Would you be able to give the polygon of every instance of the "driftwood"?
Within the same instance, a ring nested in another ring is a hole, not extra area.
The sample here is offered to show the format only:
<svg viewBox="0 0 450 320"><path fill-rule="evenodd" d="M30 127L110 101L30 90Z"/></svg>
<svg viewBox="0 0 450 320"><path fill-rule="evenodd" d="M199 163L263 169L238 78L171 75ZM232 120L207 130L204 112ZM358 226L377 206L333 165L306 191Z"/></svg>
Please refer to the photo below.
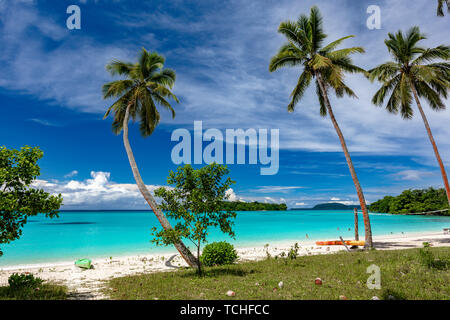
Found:
<svg viewBox="0 0 450 320"><path fill-rule="evenodd" d="M343 239L341 235L340 237L339 237L342 242L342 243L343 244L349 253L351 251L348 247L344 240Z"/></svg>

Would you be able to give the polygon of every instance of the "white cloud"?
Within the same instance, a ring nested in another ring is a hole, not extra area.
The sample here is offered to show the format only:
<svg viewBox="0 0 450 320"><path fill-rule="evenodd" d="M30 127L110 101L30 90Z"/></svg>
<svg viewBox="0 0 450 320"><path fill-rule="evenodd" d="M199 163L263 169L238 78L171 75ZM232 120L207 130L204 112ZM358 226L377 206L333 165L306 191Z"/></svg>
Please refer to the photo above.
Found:
<svg viewBox="0 0 450 320"><path fill-rule="evenodd" d="M286 193L294 190L301 189L305 188L306 187L298 186L260 186L255 189L251 190L252 192L257 193L278 193L276 192L282 193Z"/></svg>
<svg viewBox="0 0 450 320"><path fill-rule="evenodd" d="M226 196L228 196L228 200L231 201L238 201L239 199L236 194L232 188L229 188L226 192Z"/></svg>
<svg viewBox="0 0 450 320"><path fill-rule="evenodd" d="M297 202L296 201L295 206L304 206L307 205L303 202Z"/></svg>
<svg viewBox="0 0 450 320"><path fill-rule="evenodd" d="M111 176L109 172L91 171L91 178L84 181L75 181L77 180L51 182L43 180L36 180L32 185L33 187L42 188L46 191L55 194L61 194L64 200L62 209L150 209L135 184L122 184L111 181ZM160 186L156 185L147 185L147 188L152 192Z"/></svg>
<svg viewBox="0 0 450 320"><path fill-rule="evenodd" d="M76 170L74 170L69 173L65 175L64 174L64 178L70 178L75 176L78 175L78 171Z"/></svg>
<svg viewBox="0 0 450 320"><path fill-rule="evenodd" d="M232 1L220 11L210 11L193 19L189 16L171 14L152 8L139 13L124 6L120 16L113 21L126 27L132 32L144 27L150 31L136 36L136 40L106 44L97 42L87 33L74 34L39 11L36 2L0 5L0 62L2 66L0 87L30 95L57 105L85 112L102 113L107 105L101 98L100 86L110 79L103 66L113 58L131 60L137 55L135 43L150 43L157 47L165 37L162 29L206 41L180 41L163 52L171 66L176 63L177 81L175 92L183 102L177 106L177 117L172 123L191 128L193 120L204 120L205 127L280 128L280 148L316 151L342 151L330 119L319 117L317 100L314 89L309 90L292 115L286 112L290 92L296 83L299 70L284 70L270 74L267 69L270 58L285 40L276 30L280 22L287 19L296 19L300 13L308 13L311 3L283 0L275 2ZM348 83L358 95L360 99L331 99L336 116L352 153L359 152L369 154L399 154L415 156L422 162L431 162L435 167L435 159L420 118L417 113L412 121L406 121L372 105L370 101L379 84L370 84L362 75L347 76ZM430 36L422 45L431 46L448 42L448 19L435 18L435 7L429 5L429 0L415 1L413 8L408 0L381 1L382 19L382 30L369 31L365 28L366 10L353 10L348 1L328 1L319 3L329 41L348 34L357 34L356 38L346 41L345 46L361 45L366 48L367 54L355 56L355 60L359 65L370 68L389 59L389 55L383 42L388 31L406 30L416 23ZM426 113L445 162L450 162L450 141L447 137L450 112L433 112L426 106ZM49 51L45 44L49 39L58 43ZM163 117L162 121L167 123L169 117Z"/></svg>
<svg viewBox="0 0 450 320"><path fill-rule="evenodd" d="M434 175L434 172L431 172L423 170L404 170L392 175L395 179L402 180L415 181L423 179L425 177Z"/></svg>

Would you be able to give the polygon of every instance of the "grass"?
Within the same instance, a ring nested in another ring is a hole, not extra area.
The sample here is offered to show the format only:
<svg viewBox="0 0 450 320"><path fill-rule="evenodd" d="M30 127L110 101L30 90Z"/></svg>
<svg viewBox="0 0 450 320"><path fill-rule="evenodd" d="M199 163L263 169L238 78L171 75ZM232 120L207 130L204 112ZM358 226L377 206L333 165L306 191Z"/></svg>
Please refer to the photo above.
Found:
<svg viewBox="0 0 450 320"><path fill-rule="evenodd" d="M12 288L10 286L6 286L0 287L0 300L65 300L67 297L67 288L64 286L48 283L39 284L36 288L32 287Z"/></svg>
<svg viewBox="0 0 450 320"><path fill-rule="evenodd" d="M352 299L371 299L374 295L381 299L450 299L450 270L433 267L420 253L419 249L386 251L342 252L333 254L297 257L296 259L272 258L256 262L245 262L227 266L205 268L205 273L200 277L191 269L185 269L172 272L163 272L115 278L109 281L105 293L113 299L188 299L290 299L320 299L335 300L342 296ZM381 289L368 289L366 283L369 275L366 271L371 264L379 265L381 272ZM450 248L426 248L437 261L450 261ZM236 292L236 297L229 297L225 294L229 289ZM323 280L323 285L316 285L314 281L317 276ZM282 289L277 286L281 280L284 284Z"/></svg>

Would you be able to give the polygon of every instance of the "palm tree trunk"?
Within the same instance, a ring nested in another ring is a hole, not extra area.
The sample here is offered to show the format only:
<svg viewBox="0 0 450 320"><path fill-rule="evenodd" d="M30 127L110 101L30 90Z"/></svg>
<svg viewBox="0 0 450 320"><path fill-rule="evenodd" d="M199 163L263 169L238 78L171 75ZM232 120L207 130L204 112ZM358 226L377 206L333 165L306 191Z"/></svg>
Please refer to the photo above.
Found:
<svg viewBox="0 0 450 320"><path fill-rule="evenodd" d="M434 151L436 157L440 167L441 173L443 179L446 192L449 204L450 206L450 189L448 180L445 168L442 160L439 153L436 143L434 139L427 119L420 102L415 86L411 82L411 88L413 93L419 110L421 115L431 143L433 147Z"/></svg>
<svg viewBox="0 0 450 320"><path fill-rule="evenodd" d="M358 209L356 208L354 208L354 217L355 233L355 240L357 241L359 240L359 236L358 221Z"/></svg>
<svg viewBox="0 0 450 320"><path fill-rule="evenodd" d="M330 104L325 86L319 72L315 72L318 80L319 86L324 98L324 102L331 120L337 133L341 143L342 148L344 152L349 169L354 183L362 210L365 229L365 248L372 248L373 244L371 226L369 217L363 192L358 179L343 135L336 120Z"/></svg>
<svg viewBox="0 0 450 320"><path fill-rule="evenodd" d="M153 211L165 231L173 228L167 218L157 205L155 200L145 185L141 177L128 139L128 129L129 113L131 105L129 104L127 107L125 115L123 122L123 140L126 151L133 174L138 187L143 196ZM176 248L185 261L192 267L198 267L198 261L180 239L180 242L175 244Z"/></svg>

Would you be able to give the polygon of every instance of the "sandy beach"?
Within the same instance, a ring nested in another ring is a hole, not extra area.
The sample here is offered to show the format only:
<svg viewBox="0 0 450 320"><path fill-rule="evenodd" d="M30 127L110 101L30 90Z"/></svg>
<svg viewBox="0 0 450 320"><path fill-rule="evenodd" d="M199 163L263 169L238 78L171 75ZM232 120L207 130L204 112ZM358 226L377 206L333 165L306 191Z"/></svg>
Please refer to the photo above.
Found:
<svg viewBox="0 0 450 320"><path fill-rule="evenodd" d="M106 280L117 277L136 274L167 271L175 270L186 265L183 259L177 254L150 254L146 255L113 257L105 259L92 259L94 267L93 269L85 270L74 266L73 262L64 262L48 264L4 267L0 269L0 286L7 285L9 276L13 273L29 273L51 282L67 285L72 299L109 299L101 291ZM344 246L317 246L313 241L293 240L287 242L271 243L267 246L263 245L249 248L237 248L239 261L244 261L264 259L268 253L273 256L286 252L297 241L300 247L299 255L329 254L341 250L346 250ZM398 234L374 237L375 247L381 250L403 249L419 247L423 247L423 242L429 242L433 247L450 246L450 235L439 232Z"/></svg>

